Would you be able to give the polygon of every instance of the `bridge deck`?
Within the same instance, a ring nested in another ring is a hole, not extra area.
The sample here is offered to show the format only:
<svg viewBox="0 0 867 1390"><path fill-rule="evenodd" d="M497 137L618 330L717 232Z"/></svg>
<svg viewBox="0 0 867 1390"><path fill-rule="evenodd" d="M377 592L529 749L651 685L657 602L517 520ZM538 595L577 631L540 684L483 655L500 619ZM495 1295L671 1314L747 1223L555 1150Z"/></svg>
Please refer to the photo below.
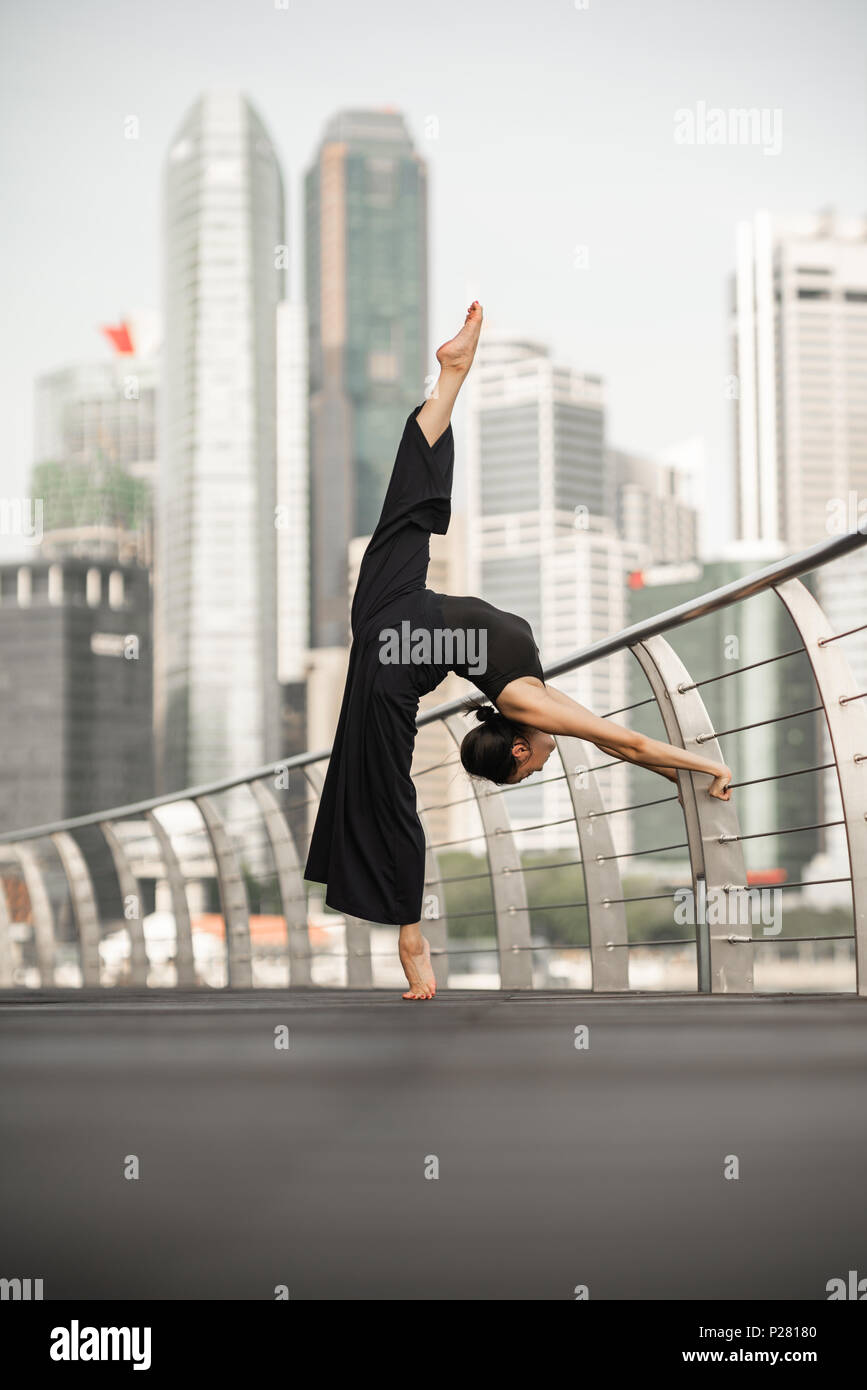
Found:
<svg viewBox="0 0 867 1390"><path fill-rule="evenodd" d="M592 1298L824 1298L827 1279L863 1267L867 1239L867 1011L854 997L699 998L443 992L434 1003L407 1005L394 992L305 991L0 993L0 1148L2 1276L44 1278L46 1298L273 1298L275 1285L286 1284L292 1298L570 1298L576 1284L588 1284ZM590 1049L576 1051L573 1030L590 1025ZM140 1160L140 1181L123 1178L125 1156ZM727 1154L740 1160L739 1181L722 1176ZM289 1050L274 1049L274 1029L289 1027ZM429 1155L439 1158L439 1180L423 1177Z"/></svg>

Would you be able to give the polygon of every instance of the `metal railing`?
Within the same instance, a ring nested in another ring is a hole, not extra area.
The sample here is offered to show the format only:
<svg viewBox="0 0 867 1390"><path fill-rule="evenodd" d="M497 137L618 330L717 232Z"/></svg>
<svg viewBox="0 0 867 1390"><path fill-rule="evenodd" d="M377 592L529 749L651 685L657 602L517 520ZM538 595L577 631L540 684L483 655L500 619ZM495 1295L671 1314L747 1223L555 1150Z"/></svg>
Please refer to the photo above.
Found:
<svg viewBox="0 0 867 1390"><path fill-rule="evenodd" d="M574 737L556 738L559 766L521 784L520 795L536 786L556 813L540 820L510 812L517 789L469 780L460 768L457 749L469 725L460 711L465 695L420 715L418 730L434 728L448 743L441 756L414 771L427 847L424 923L440 985L472 981L461 963L486 959L502 989L526 989L552 982L551 959L585 958L594 991L624 991L630 987L630 957L654 948L693 954L694 987L701 992L753 992L756 948L777 942L848 941L854 952L854 989L867 994L867 710L840 641L867 632L867 621L836 633L801 576L820 571L867 543L867 536L856 532L837 537L632 626L545 668L549 680L630 652L651 693L608 714L655 713L667 742L727 762L719 741L762 729L766 742L821 714L826 751L805 767L778 767L763 777L737 776L732 801L711 799L687 772L678 775L678 791L607 806L603 790L606 775L619 766ZM312 887L303 880L306 846L330 750L294 756L240 777L89 815L0 835L0 986L104 983L249 986L263 982L262 961L269 962L270 979L297 986L336 981L361 989L376 984L379 958L393 958L393 940L375 950L376 924L309 910ZM757 842L839 829L844 831L846 873L780 881L780 891L842 885L852 904L852 931L768 935L754 930L756 902L744 851ZM664 634L770 592L778 597L798 639L783 650L694 680ZM813 693L805 705L723 728L714 727L705 695L744 674L800 658L808 661ZM842 813L801 825L773 825L743 834L737 805L754 787L766 794L791 778L836 775ZM673 911L669 933L630 938L629 917L677 901L691 905L693 932L677 935ZM672 842L636 848L620 817L667 816L680 798L683 826ZM565 870L581 874L580 894L565 901L533 902L533 885L566 882ZM633 892L625 870L637 861L656 866L658 892ZM426 779L436 773L461 780L457 796L430 801ZM532 924L553 915L567 925L558 941ZM488 924L488 936L467 934L472 922ZM155 945L153 923L166 923L165 939ZM661 861L672 865L666 884L658 873ZM471 815L479 832L466 830Z"/></svg>

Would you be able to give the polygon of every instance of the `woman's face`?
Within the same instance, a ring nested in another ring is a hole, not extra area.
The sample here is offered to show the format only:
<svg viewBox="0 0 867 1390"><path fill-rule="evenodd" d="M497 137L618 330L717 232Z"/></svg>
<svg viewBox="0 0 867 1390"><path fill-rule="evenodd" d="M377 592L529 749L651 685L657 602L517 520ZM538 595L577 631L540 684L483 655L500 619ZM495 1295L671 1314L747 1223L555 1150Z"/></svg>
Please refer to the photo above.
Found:
<svg viewBox="0 0 867 1390"><path fill-rule="evenodd" d="M537 729L526 729L523 734L516 737L512 745L512 752L517 764L516 772L506 781L510 785L517 784L541 769L555 748L555 741L552 736Z"/></svg>

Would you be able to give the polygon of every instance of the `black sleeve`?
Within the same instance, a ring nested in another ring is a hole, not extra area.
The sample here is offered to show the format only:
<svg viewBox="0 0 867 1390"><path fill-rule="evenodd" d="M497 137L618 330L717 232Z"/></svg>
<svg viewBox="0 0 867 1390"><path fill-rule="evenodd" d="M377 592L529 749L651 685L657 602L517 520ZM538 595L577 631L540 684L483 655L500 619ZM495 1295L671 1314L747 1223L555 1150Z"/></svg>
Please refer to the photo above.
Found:
<svg viewBox="0 0 867 1390"><path fill-rule="evenodd" d="M429 548L429 533L446 534L451 516L451 498L454 464L454 439L451 423L433 446L429 444L417 420L421 403L407 417L379 520L363 556L352 604L352 628L354 633L360 623L395 596L425 585Z"/></svg>

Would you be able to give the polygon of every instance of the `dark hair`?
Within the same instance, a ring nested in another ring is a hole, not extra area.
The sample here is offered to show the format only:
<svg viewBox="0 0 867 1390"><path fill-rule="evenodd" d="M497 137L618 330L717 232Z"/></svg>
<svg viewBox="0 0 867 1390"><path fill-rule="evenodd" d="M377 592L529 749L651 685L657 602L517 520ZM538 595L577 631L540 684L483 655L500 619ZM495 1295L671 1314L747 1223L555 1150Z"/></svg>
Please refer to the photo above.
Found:
<svg viewBox="0 0 867 1390"><path fill-rule="evenodd" d="M524 733L523 728L509 720L491 705L470 700L463 707L465 713L474 714L480 725L471 729L462 740L460 748L461 763L469 775L482 777L499 785L504 784L518 769L512 750L513 740Z"/></svg>

